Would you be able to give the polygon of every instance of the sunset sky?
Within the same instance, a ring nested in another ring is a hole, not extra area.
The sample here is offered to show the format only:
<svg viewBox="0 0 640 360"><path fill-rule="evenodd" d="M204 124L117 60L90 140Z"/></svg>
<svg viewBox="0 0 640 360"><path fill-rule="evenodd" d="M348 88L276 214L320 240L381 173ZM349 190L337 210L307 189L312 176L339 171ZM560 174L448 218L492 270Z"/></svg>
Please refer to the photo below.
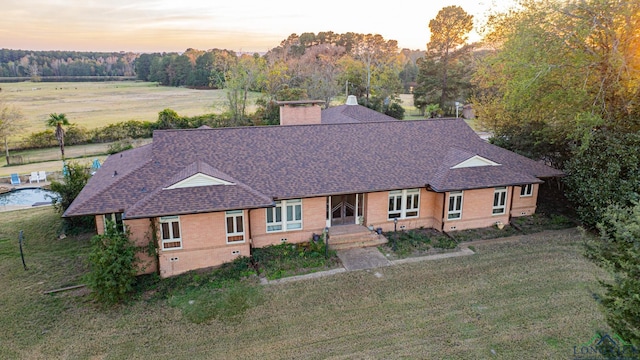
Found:
<svg viewBox="0 0 640 360"><path fill-rule="evenodd" d="M388 40L397 40L400 48L425 50L429 36L428 23L443 6L458 5L474 16L477 25L483 22L489 11L504 10L513 1L509 0L466 0L369 2L336 0L310 1L275 0L227 0L223 1L181 0L115 0L107 1L85 0L3 0L0 28L0 48L34 50L121 51L147 52L183 51L188 48L205 49L216 48L249 52L263 52L275 47L292 33L331 31L338 33L350 32L379 34ZM471 40L477 40L479 36L472 33Z"/></svg>

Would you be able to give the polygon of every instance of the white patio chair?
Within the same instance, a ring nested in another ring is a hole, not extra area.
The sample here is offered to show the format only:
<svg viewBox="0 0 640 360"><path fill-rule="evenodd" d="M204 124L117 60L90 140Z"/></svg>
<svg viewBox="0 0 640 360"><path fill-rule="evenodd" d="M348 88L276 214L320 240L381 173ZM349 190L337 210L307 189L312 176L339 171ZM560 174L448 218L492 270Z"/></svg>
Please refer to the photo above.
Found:
<svg viewBox="0 0 640 360"><path fill-rule="evenodd" d="M39 182L39 177L38 172L31 172L31 175L29 177L29 183L38 182Z"/></svg>
<svg viewBox="0 0 640 360"><path fill-rule="evenodd" d="M47 180L46 171L39 171L38 174L39 182L40 180L46 182Z"/></svg>

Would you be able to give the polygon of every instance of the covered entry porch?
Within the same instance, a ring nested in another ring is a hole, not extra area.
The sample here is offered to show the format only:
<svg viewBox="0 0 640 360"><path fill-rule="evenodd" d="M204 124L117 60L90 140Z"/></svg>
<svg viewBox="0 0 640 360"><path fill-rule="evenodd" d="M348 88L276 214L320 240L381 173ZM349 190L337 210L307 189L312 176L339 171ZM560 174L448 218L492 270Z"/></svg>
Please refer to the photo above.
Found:
<svg viewBox="0 0 640 360"><path fill-rule="evenodd" d="M330 227L340 225L363 225L364 207L365 198L364 193L354 193L350 194L344 194L327 196L326 217L326 221L327 227Z"/></svg>

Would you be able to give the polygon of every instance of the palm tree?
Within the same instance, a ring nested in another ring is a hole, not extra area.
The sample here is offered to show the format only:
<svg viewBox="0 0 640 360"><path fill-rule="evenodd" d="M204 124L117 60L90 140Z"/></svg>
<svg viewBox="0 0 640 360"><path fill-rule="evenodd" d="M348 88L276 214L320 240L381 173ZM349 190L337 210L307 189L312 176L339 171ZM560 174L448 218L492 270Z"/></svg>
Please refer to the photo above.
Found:
<svg viewBox="0 0 640 360"><path fill-rule="evenodd" d="M55 127L55 136L58 141L60 148L63 162L65 157L64 154L64 138L65 132L62 126L65 125L70 125L70 124L64 113L57 114L52 112L47 120L47 126Z"/></svg>

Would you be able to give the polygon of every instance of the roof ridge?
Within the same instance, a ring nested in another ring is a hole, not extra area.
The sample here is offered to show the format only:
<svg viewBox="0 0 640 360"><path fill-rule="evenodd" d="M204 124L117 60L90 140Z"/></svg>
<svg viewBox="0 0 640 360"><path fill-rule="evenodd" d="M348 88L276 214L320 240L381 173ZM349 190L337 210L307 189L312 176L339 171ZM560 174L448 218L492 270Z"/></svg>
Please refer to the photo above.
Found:
<svg viewBox="0 0 640 360"><path fill-rule="evenodd" d="M424 119L410 119L395 121L371 121L363 122L341 123L328 123L300 124L293 124L284 126L280 125L260 125L244 126L222 127L203 129L199 128L179 129L164 129L154 130L154 132L164 133L171 132L183 132L188 131L192 132L203 131L223 131L233 129L235 130L242 129L243 131L252 129L279 128L309 127L320 126L324 127L337 126L366 126L369 124L402 123L425 122L448 121L465 121L460 118L426 118ZM380 113L382 115L386 114Z"/></svg>

